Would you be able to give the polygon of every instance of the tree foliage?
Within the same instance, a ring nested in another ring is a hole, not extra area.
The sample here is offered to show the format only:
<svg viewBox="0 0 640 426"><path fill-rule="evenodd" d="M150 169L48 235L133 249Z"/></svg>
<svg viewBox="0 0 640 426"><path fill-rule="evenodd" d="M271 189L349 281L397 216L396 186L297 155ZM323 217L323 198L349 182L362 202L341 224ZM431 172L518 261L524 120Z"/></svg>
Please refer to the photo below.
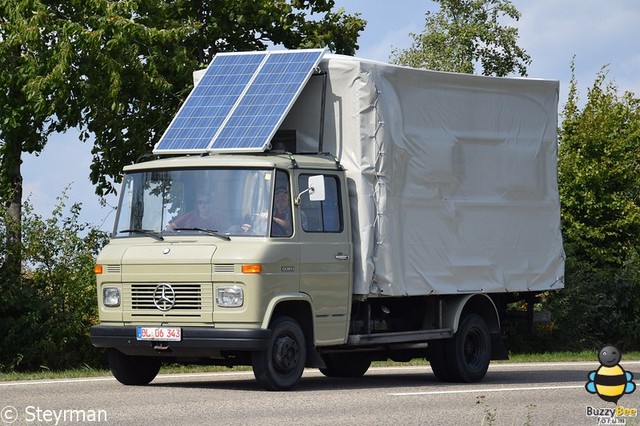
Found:
<svg viewBox="0 0 640 426"><path fill-rule="evenodd" d="M564 108L562 126L559 132L559 184L563 208L562 213L563 233L571 254L599 268L619 267L640 249L640 101L628 92L620 96L615 85L607 80L603 69L588 92L586 105L580 109L575 78L571 79L568 101Z"/></svg>
<svg viewBox="0 0 640 426"><path fill-rule="evenodd" d="M66 195L62 194L50 218L46 219L35 213L30 203L26 201L23 216L22 271L17 280L9 280L0 270L0 292L2 296L0 307L0 370L36 370L43 367L54 369L77 367L87 364L98 366L101 362L100 353L91 346L88 336L90 326L97 321L96 293L93 267L97 253L107 241L107 235L88 224L78 222L81 206L77 203L66 209ZM6 222L0 220L0 240L6 237ZM4 218L6 211L0 207L0 218Z"/></svg>
<svg viewBox="0 0 640 426"><path fill-rule="evenodd" d="M500 21L504 16L518 21L521 15L509 0L433 0L441 5L437 13L427 12L424 31L420 34L412 33L413 42L410 48L404 50L396 49L392 52L391 61L398 64L443 71L457 72L473 74L477 65L481 67L483 75L505 76L515 72L522 76L527 76L527 66L531 61L529 55L517 45L518 33L517 28L503 25Z"/></svg>
<svg viewBox="0 0 640 426"><path fill-rule="evenodd" d="M562 206L562 223L567 259L564 289L548 298L547 307L552 313L556 349L578 350L599 348L607 344L614 344L624 350L637 350L640 346L640 130L639 102L632 93L619 94L616 85L606 80L606 67L601 70L589 91L584 106L580 104L573 65L567 102L562 113L563 119L559 134L559 184Z"/></svg>

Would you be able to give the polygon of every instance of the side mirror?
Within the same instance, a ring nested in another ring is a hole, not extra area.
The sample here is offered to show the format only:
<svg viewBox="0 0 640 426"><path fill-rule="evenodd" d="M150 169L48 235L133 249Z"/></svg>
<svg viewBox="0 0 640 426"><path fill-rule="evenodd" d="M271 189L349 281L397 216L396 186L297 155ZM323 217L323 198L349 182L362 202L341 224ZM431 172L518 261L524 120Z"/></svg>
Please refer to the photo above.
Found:
<svg viewBox="0 0 640 426"><path fill-rule="evenodd" d="M310 176L308 180L309 196L310 201L325 201L325 191L324 176L320 175L313 175L315 176Z"/></svg>

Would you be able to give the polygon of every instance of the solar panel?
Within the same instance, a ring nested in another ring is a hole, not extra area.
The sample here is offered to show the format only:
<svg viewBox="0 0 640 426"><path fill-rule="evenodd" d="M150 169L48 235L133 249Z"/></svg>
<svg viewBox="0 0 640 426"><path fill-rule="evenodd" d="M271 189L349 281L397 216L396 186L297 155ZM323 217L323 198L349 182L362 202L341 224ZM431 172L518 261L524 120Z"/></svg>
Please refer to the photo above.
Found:
<svg viewBox="0 0 640 426"><path fill-rule="evenodd" d="M300 93L325 50L304 51L273 51L266 59L245 93L225 124L211 145L210 150L251 150L260 151L264 150L282 122Z"/></svg>
<svg viewBox="0 0 640 426"><path fill-rule="evenodd" d="M154 153L187 153L213 151L264 151L268 146L270 141L302 90L326 49L241 53L221 53L216 56L207 69L202 79L189 96L154 149Z"/></svg>
<svg viewBox="0 0 640 426"><path fill-rule="evenodd" d="M254 74L267 55L267 52L255 52L253 53L239 53L232 55L219 54L214 57L198 84L192 91L172 121L155 148L154 152L204 152L209 144L251 80Z"/></svg>

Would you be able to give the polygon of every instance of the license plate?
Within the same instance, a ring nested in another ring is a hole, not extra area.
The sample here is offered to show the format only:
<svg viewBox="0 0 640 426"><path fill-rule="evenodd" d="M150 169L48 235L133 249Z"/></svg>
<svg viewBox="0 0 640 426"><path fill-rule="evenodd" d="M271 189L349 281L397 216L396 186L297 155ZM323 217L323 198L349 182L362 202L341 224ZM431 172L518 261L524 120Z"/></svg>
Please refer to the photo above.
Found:
<svg viewBox="0 0 640 426"><path fill-rule="evenodd" d="M181 341L181 328L177 327L137 327L137 340L160 341Z"/></svg>

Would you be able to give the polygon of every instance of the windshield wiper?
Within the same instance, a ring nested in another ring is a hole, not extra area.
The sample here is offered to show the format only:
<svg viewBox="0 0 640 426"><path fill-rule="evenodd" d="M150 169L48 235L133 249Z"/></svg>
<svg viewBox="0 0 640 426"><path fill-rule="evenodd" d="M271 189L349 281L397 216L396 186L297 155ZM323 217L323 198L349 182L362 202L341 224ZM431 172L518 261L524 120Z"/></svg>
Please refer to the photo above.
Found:
<svg viewBox="0 0 640 426"><path fill-rule="evenodd" d="M229 236L221 234L216 230L206 229L208 228L192 227L181 227L179 228L174 228L171 230L176 231L196 231L205 233L208 235L214 236L225 240L230 241L231 240Z"/></svg>
<svg viewBox="0 0 640 426"><path fill-rule="evenodd" d="M160 241L164 241L164 238L157 232L152 230L144 229L127 229L125 230L121 230L117 232L120 233L129 233L142 234L153 238Z"/></svg>

